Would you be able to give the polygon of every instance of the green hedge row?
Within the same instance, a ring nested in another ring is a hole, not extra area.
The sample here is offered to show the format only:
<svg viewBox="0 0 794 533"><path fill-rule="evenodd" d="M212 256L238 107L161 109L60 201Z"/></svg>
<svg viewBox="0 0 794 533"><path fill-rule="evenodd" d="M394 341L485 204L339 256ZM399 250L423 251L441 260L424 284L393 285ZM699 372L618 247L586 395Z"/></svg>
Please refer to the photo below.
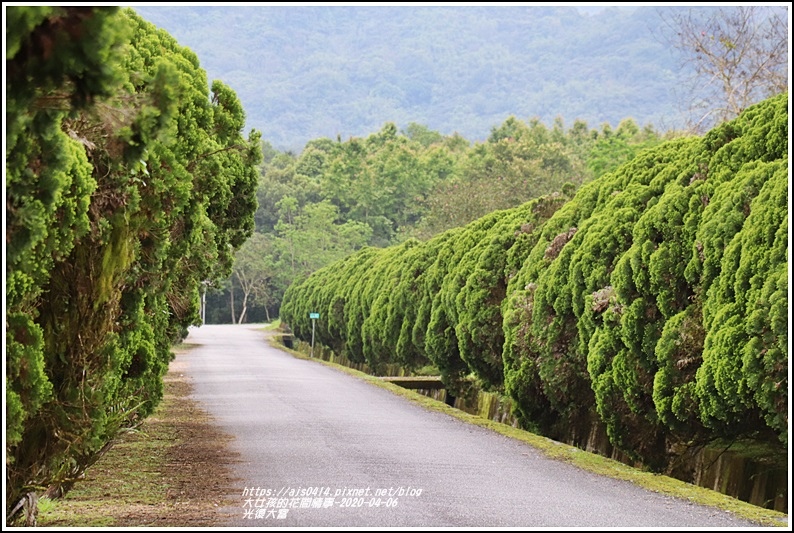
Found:
<svg viewBox="0 0 794 533"><path fill-rule="evenodd" d="M229 276L234 252L251 235L256 204L257 165L261 157L259 136L241 137L244 115L235 94L218 81L210 85L194 53L129 10L106 7L7 7L6 290L6 505L11 517L26 493L63 494L121 431L134 426L152 412L162 395L162 378L172 357L171 344L182 339L190 324L197 323L200 283Z"/></svg>
<svg viewBox="0 0 794 533"><path fill-rule="evenodd" d="M390 362L414 369L430 363L438 368L452 393L465 393L468 382L510 395L523 425L551 436L586 419L604 423L613 445L653 469L662 469L676 445L698 443L718 438L752 438L786 445L788 390L787 314L788 306L788 101L785 93L758 104L702 137L676 139L644 152L619 169L581 187L572 199L553 194L509 210L496 212L423 243L413 240L384 249L367 248L292 285L285 294L280 315L299 338L311 339L310 312L320 312L315 340L378 371Z"/></svg>

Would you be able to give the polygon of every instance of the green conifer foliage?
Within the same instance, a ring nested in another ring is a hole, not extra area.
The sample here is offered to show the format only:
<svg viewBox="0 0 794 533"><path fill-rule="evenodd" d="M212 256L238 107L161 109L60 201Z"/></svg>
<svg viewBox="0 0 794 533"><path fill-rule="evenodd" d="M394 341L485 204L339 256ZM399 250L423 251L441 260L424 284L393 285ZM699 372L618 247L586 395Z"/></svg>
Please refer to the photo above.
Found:
<svg viewBox="0 0 794 533"><path fill-rule="evenodd" d="M346 338L345 355L354 362L367 362L364 349L363 326L371 310L374 294L372 290L372 285L378 282L377 277L380 271L381 261L383 250L381 249L368 258L366 262L359 265L354 271L352 277L348 282L350 284L349 305L346 309L345 317L346 325Z"/></svg>
<svg viewBox="0 0 794 533"><path fill-rule="evenodd" d="M393 312L393 321L402 318L395 348L394 362L407 369L411 370L427 365L429 361L423 347L416 344L414 340L413 331L418 319L418 314L422 306L422 301L426 294L422 289L425 273L435 259L434 248L430 243L420 243L410 248L403 257L401 274L399 282L395 288L392 300Z"/></svg>
<svg viewBox="0 0 794 533"><path fill-rule="evenodd" d="M425 338L425 347L428 357L441 372L442 378L447 388L457 395L465 394L470 385L464 381L471 371L466 363L461 357L456 331L458 321L457 296L465 284L472 266L472 257L475 246L484 238L488 231L506 212L496 211L469 224L451 238L441 252L434 266L435 272L435 283L439 282L437 291L432 291L433 296Z"/></svg>
<svg viewBox="0 0 794 533"><path fill-rule="evenodd" d="M353 324L349 329L348 322L353 311L353 302L355 298L359 278L367 272L378 253L376 248L364 248L344 261L345 266L337 271L329 269L336 272L335 281L330 283L333 293L329 308L328 322L329 334L334 340L341 339L342 348L341 353L352 361L364 362L363 354L360 350L354 353L354 346L361 346L357 341L360 337ZM349 331L353 333L353 340L349 336Z"/></svg>
<svg viewBox="0 0 794 533"><path fill-rule="evenodd" d="M580 328L582 339L588 349L588 365L596 398L596 409L607 422L607 430L613 443L631 456L657 469L662 467L665 460L664 430L659 423L651 393L657 368L657 359L654 353L665 319L689 304L691 293L685 283L672 283L676 270L683 270L685 255L689 247L678 243L688 200L674 180L687 173L687 154L693 152L691 140L682 140L639 156L647 170L644 174L638 169L630 174L638 178L628 187L623 195L634 193L634 202L626 209L622 209L620 218L634 220L628 228L627 244L613 265L613 270L602 286L590 291Z"/></svg>
<svg viewBox="0 0 794 533"><path fill-rule="evenodd" d="M350 357L375 366L394 361L410 368L427 360L440 369L447 388L455 395L464 394L474 377L482 387L505 391L513 399L522 425L553 437L570 436L593 422L603 424L612 443L630 457L659 472L670 466L671 451L721 438L750 438L783 446L787 443L788 365L788 206L787 99L785 94L760 103L702 137L680 138L644 150L629 162L585 185L570 199L553 194L509 210L498 211L423 243L411 241L390 248L368 251L323 269L287 292L283 308L294 316L295 297L311 298L314 291L343 312L346 329L335 324L332 337L343 334Z"/></svg>
<svg viewBox="0 0 794 533"><path fill-rule="evenodd" d="M235 94L217 82L211 90L194 54L130 11L105 8L59 8L9 7L13 44L8 51L9 134L7 154L7 186L9 202L7 283L8 369L7 507L12 507L22 493L47 489L51 495L63 493L122 429L136 425L153 410L162 395L162 377L172 356L169 348L198 320L198 287L202 281L229 275L233 253L253 231L259 140L254 131L247 141L240 133L244 118Z"/></svg>
<svg viewBox="0 0 794 533"><path fill-rule="evenodd" d="M459 267L465 276L468 269L465 283L455 298L458 319L456 330L461 357L478 378L485 389L501 390L504 378L502 352L504 343L502 303L505 298L509 281L517 272L526 256L538 240L543 223L565 203L566 199L559 193L534 200L514 209L508 210L467 253Z"/></svg>
<svg viewBox="0 0 794 533"><path fill-rule="evenodd" d="M411 339L414 346L427 356L426 338L432 310L434 299L440 289L447 267L447 256L452 250L456 238L462 228L448 230L428 241L424 246L428 249L429 257L424 269L418 277L417 286L418 297L415 301L417 306L416 319L411 329Z"/></svg>
<svg viewBox="0 0 794 533"><path fill-rule="evenodd" d="M774 163L753 165L750 171L764 184L755 199L748 197L749 187L744 188L748 216L741 228L726 245L721 264L721 273L709 289L704 306L704 320L707 331L703 352L703 363L697 373L696 393L701 402L701 415L705 424L719 431L732 433L739 427L748 432L771 428L783 443L787 443L787 334L787 238L788 167L787 158Z"/></svg>
<svg viewBox="0 0 794 533"><path fill-rule="evenodd" d="M88 199L96 187L90 164L79 139L74 138L60 126L69 115L70 103L77 109L84 109L91 97L110 94L118 81L117 74L104 63L115 58L124 37L122 31L113 21L114 10L68 10L52 6L11 7L7 10L6 157L6 276L7 444L14 447L21 442L25 422L35 415L43 404L51 399L52 384L45 371L43 331L37 322L36 305L56 261L63 260L72 250L74 241L89 230ZM93 43L89 51L69 39L73 32L84 33Z"/></svg>
<svg viewBox="0 0 794 533"><path fill-rule="evenodd" d="M524 426L547 434L558 420L558 411L553 409L540 374L540 346L536 333L551 321L551 317L542 316L536 324L537 292L539 278L556 259L578 231L578 225L591 214L599 198L601 180L584 185L571 200L561 207L537 230L539 234L534 245L524 259L515 275L510 279L502 306L504 338L503 356L505 392L516 401L516 413Z"/></svg>
<svg viewBox="0 0 794 533"><path fill-rule="evenodd" d="M390 364L398 360L397 347L404 319L404 310L397 303L397 294L394 289L400 285L401 278L406 269L405 257L420 241L411 239L382 251L376 268L377 274L369 288L372 300L370 311L362 326L363 352L368 365L378 373L382 372L385 364Z"/></svg>

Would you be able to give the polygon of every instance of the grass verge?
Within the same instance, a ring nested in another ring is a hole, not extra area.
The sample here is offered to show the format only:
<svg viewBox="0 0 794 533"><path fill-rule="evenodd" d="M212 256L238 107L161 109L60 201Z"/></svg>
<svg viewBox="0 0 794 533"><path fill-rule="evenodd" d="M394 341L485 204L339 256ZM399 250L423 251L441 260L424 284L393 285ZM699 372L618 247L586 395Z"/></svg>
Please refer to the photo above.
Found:
<svg viewBox="0 0 794 533"><path fill-rule="evenodd" d="M52 501L39 499L38 525L45 527L129 527L133 526L196 527L217 526L223 516L217 510L237 502L230 496L235 479L230 475L230 465L235 459L226 449L229 438L213 426L209 417L190 398L191 386L185 374L185 355L192 346L183 344L174 349L176 356L164 378L164 397L157 409L138 430L123 434L104 456L85 472L85 476L64 498Z"/></svg>

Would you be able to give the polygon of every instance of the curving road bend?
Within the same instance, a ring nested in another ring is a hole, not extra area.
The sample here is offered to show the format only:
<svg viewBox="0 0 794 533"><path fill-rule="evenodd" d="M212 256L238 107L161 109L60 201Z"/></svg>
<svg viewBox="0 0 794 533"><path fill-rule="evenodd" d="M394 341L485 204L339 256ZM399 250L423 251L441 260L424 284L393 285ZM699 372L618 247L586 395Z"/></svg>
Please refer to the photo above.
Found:
<svg viewBox="0 0 794 533"><path fill-rule="evenodd" d="M200 345L186 353L187 372L193 380L195 398L223 430L234 436L233 448L242 458L233 468L241 481L233 497L240 506L224 509L230 526L275 527L639 527L759 527L725 512L660 495L630 483L599 476L547 458L527 445L437 412L429 411L387 391L323 365L299 359L268 345L259 325L210 325L191 329L185 342Z"/></svg>

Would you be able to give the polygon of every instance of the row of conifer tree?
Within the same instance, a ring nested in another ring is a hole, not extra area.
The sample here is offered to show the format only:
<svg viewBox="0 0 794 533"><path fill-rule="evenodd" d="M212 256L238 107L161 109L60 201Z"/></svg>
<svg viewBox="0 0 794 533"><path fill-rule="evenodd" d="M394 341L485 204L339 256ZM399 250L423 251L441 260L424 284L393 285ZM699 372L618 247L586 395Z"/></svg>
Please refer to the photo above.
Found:
<svg viewBox="0 0 794 533"><path fill-rule="evenodd" d="M664 469L675 446L726 438L745 438L787 445L788 371L788 130L787 93L750 107L737 119L720 125L702 137L679 138L647 150L617 170L582 186L571 198L557 193L538 198L516 208L494 212L463 227L449 230L424 243L413 239L384 249L366 248L317 272L286 290L280 315L298 337L308 341L312 332L310 313L319 312L315 340L355 362L366 362L376 373L393 363L409 369L435 365L450 392L463 395L471 384L510 396L523 426L553 436L587 420L604 424L613 445L653 469Z"/></svg>

